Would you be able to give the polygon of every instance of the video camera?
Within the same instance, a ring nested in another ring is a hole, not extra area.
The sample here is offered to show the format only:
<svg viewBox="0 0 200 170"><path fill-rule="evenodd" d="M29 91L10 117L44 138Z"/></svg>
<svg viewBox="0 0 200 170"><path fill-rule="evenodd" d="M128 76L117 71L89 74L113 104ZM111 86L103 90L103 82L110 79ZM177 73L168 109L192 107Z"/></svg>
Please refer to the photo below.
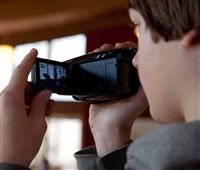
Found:
<svg viewBox="0 0 200 170"><path fill-rule="evenodd" d="M136 93L140 84L139 82L136 68L132 64L132 60L135 55L137 51L134 47L129 49L119 49L111 50L88 54L78 57L62 62L38 58L36 60L31 72L31 81L34 87L38 92L44 89L48 89L55 93L62 95L71 95L76 100L84 101L88 103L99 103L123 98L128 97Z"/></svg>

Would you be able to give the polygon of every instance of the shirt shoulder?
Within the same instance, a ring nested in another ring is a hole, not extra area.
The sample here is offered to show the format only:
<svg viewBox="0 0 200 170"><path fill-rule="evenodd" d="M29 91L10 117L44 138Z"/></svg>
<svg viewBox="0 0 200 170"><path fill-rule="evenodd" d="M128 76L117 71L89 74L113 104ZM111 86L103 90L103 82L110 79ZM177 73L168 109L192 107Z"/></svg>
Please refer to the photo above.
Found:
<svg viewBox="0 0 200 170"><path fill-rule="evenodd" d="M0 170L32 170L28 168L23 166L13 164L7 163L0 163Z"/></svg>
<svg viewBox="0 0 200 170"><path fill-rule="evenodd" d="M183 168L183 167L187 168L200 167L200 121L197 121L189 123L178 123L164 126L155 130L151 131L139 138L133 143L130 146L127 153L127 162L126 167L138 165L143 168L156 168L154 169L161 168L174 169L174 167L179 168Z"/></svg>

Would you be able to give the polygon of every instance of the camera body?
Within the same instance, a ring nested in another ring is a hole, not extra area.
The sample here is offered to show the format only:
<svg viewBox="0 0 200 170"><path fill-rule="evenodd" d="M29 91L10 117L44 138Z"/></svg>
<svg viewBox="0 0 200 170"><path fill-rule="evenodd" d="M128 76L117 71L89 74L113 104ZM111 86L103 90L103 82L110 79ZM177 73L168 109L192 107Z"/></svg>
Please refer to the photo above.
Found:
<svg viewBox="0 0 200 170"><path fill-rule="evenodd" d="M63 62L59 62L55 61L38 58L35 63L31 72L32 82L35 88L39 91L43 89L50 89L54 93L62 95L71 95L74 99L91 103L97 103L120 99L134 95L137 91L140 84L139 82L136 68L132 64L132 60L137 51L134 47L129 49L118 49L88 54L69 60Z"/></svg>

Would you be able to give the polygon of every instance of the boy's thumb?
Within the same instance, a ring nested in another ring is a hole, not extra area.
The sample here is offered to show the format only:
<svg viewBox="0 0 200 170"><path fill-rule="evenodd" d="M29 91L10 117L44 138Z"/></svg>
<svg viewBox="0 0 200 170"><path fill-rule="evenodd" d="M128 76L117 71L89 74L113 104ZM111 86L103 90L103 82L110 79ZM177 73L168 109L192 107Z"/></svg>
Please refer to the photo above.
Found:
<svg viewBox="0 0 200 170"><path fill-rule="evenodd" d="M45 115L46 106L51 96L52 92L49 90L46 89L42 91L37 94L33 99L30 105L29 114L31 115L28 115L34 119L43 118Z"/></svg>

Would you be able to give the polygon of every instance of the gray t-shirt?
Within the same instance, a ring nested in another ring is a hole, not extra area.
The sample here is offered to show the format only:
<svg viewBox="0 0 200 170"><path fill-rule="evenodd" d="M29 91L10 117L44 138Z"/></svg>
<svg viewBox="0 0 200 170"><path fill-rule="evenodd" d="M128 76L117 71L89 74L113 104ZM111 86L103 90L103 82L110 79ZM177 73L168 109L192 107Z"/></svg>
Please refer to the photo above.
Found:
<svg viewBox="0 0 200 170"><path fill-rule="evenodd" d="M162 170L185 169L200 169L200 121L196 121L189 123L178 123L164 126L155 130L149 132L136 140L127 148L127 146L121 148L101 158L96 155L96 150L95 146L91 147L75 153L75 155L79 169L84 170L120 170L124 169L129 170ZM125 154L126 151L127 149L127 154Z"/></svg>

